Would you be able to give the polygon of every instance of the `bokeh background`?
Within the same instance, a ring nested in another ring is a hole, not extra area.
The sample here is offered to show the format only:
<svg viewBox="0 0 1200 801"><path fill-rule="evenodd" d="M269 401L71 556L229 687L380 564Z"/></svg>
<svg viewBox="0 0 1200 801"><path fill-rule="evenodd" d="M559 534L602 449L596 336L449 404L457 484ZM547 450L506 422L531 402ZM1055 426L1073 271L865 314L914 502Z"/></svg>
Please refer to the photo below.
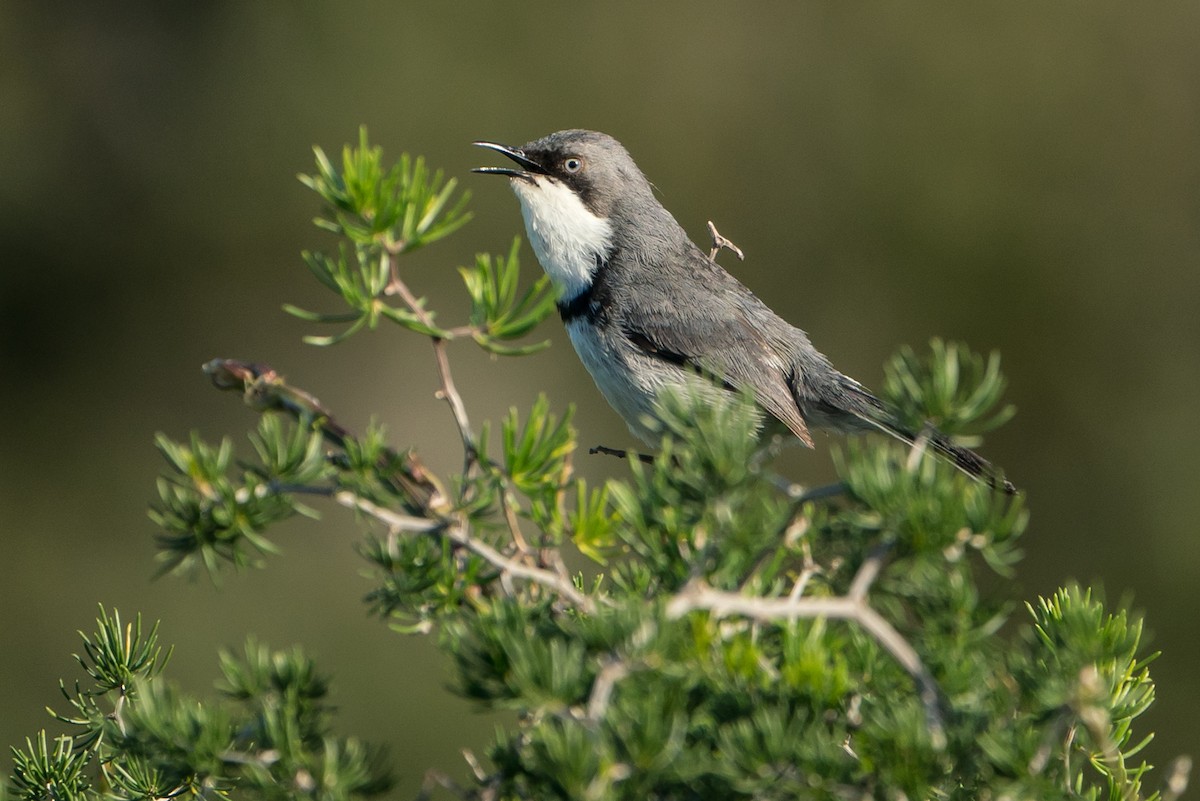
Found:
<svg viewBox="0 0 1200 801"><path fill-rule="evenodd" d="M448 663L426 639L400 637L366 615L354 524L338 510L275 531L285 550L265 571L226 575L222 585L168 578L152 581L154 528L144 514L160 464L152 434L241 435L254 421L236 397L213 392L198 367L214 355L268 361L360 429L374 414L440 470L458 464L449 414L432 396L435 376L426 341L390 329L323 351L299 343L312 328L282 314L280 304L335 308L300 262L298 251L330 244L310 223L318 204L293 176L310 168L313 143L337 153L364 122L388 153L420 152L472 190L476 219L460 234L413 257L410 276L449 320L464 312L454 268L479 251L504 251L521 222L505 183L467 172L495 158L468 146L477 137L519 143L564 127L595 127L622 138L682 224L702 243L708 218L748 253L745 263L724 262L849 373L877 387L885 359L903 342L920 347L935 335L1001 351L1019 416L984 449L1026 490L1033 517L1017 582L997 589L1020 601L1074 578L1098 582L1148 615L1160 701L1139 727L1160 733L1148 754L1160 766L1179 752L1200 755L1198 607L1200 487L1200 5L1190 1L934 4L503 3L161 4L143 7L5 0L0 18L0 747L47 727L60 676L73 681L78 628L90 630L98 602L163 621L162 636L177 646L169 674L193 692L211 692L217 649L256 634L279 646L303 642L333 675L340 730L388 744L402 771L397 797L409 797L427 766L463 775L459 747L484 748L496 723L447 691ZM545 390L559 409L576 402L582 443L628 444L627 431L595 391L555 321L547 323L552 349L525 360L490 360L462 344L451 353L473 420L494 419ZM797 477L818 482L831 476L827 447L793 458ZM623 469L616 460L580 457L580 471L596 482Z"/></svg>

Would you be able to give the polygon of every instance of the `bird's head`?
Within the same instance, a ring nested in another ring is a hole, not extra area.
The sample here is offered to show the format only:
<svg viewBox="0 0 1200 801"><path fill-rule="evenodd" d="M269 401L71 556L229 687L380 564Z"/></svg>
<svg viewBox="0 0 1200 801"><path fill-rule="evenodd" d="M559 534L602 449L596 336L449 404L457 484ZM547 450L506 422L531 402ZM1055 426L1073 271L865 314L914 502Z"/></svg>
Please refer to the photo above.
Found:
<svg viewBox="0 0 1200 801"><path fill-rule="evenodd" d="M574 196L590 215L602 219L609 219L623 203L635 198L653 196L648 182L623 146L610 135L586 130L567 130L554 133L518 147L483 141L473 143L503 154L516 163L514 167L477 167L474 172L509 176L521 203L562 207L566 195Z"/></svg>
<svg viewBox="0 0 1200 801"><path fill-rule="evenodd" d="M516 166L474 168L478 173L507 176L519 200L529 239L541 265L567 298L587 289L598 266L666 211L655 200L650 185L621 143L604 133L567 129L517 147L483 141L474 144L506 155Z"/></svg>

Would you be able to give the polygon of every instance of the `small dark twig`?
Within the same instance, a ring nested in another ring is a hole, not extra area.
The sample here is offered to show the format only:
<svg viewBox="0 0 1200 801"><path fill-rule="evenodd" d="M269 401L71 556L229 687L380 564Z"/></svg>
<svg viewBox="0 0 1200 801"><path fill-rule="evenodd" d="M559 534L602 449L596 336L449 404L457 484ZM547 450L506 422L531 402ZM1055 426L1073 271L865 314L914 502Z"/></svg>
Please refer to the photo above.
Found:
<svg viewBox="0 0 1200 801"><path fill-rule="evenodd" d="M742 250L730 240L719 233L715 225L712 221L708 221L707 226L712 242L712 246L709 253L710 260L714 260L721 249L727 249L734 253L739 260L744 260L745 256Z"/></svg>
<svg viewBox="0 0 1200 801"><path fill-rule="evenodd" d="M796 504L802 504L809 501L820 500L840 496L846 494L848 487L843 481L837 483L805 489L802 485L792 484L786 490Z"/></svg>
<svg viewBox="0 0 1200 801"><path fill-rule="evenodd" d="M338 449L344 450L347 441L356 438L348 428L340 424L314 395L288 384L282 375L268 365L251 363L230 359L213 359L202 367L216 388L227 391L241 391L246 404L259 411L279 411L287 414L299 422L309 421L318 428L325 440ZM398 452L389 448L383 451L378 464L381 476L390 481L406 497L410 512L439 511L447 506L446 495L442 486L415 454Z"/></svg>
<svg viewBox="0 0 1200 801"><path fill-rule="evenodd" d="M615 449L601 445L597 445L589 449L589 455L594 455L599 454L613 456L623 459L636 458L643 463L650 464L654 463L654 456L640 453L634 453L621 449Z"/></svg>

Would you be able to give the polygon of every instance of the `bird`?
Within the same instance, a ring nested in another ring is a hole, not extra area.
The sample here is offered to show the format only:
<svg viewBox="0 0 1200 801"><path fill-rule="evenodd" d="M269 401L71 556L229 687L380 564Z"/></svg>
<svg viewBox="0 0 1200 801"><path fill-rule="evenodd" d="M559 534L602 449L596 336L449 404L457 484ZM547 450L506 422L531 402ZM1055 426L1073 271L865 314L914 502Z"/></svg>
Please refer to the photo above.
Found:
<svg viewBox="0 0 1200 801"><path fill-rule="evenodd" d="M919 433L906 429L889 407L860 383L838 371L801 330L783 319L690 239L683 228L655 196L655 189L620 142L603 132L575 129L556 132L516 147L484 140L472 144L506 156L515 166L482 166L472 172L507 177L519 202L528 238L538 261L558 293L557 308L576 353L605 398L639 439L653 446L662 439L655 402L666 386L704 394L733 390L750 393L759 407L811 449L814 429L848 433L878 431L913 445L920 437L933 452L973 478L1012 493L1016 489L985 459L929 426Z"/></svg>

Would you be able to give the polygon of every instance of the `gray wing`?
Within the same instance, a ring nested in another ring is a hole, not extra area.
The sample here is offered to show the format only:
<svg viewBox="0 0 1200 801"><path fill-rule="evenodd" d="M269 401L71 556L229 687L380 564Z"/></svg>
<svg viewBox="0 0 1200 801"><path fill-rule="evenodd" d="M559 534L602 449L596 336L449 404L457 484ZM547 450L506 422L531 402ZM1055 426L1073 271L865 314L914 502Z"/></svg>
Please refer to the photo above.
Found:
<svg viewBox="0 0 1200 801"><path fill-rule="evenodd" d="M660 286L661 291L652 293L638 292L638 313L625 315L617 323L629 341L648 356L714 376L731 388L752 390L759 404L770 414L784 424L809 448L814 444L793 392L794 368L785 344L798 332L768 309L730 276L714 277L719 284L706 286L707 292L691 293L691 297L680 297L680 291ZM650 297L658 300L647 309L645 303Z"/></svg>

